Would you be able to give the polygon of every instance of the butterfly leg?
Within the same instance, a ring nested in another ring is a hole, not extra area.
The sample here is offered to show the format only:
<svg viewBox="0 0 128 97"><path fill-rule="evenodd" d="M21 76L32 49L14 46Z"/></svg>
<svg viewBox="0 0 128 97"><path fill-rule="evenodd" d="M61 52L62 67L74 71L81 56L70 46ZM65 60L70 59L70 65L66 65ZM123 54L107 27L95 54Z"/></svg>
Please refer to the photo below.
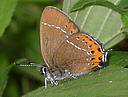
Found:
<svg viewBox="0 0 128 97"><path fill-rule="evenodd" d="M58 81L56 81L53 83L57 86L58 85Z"/></svg>
<svg viewBox="0 0 128 97"><path fill-rule="evenodd" d="M73 74L69 72L68 71L69 76L75 79L79 79L75 76L73 76Z"/></svg>
<svg viewBox="0 0 128 97"><path fill-rule="evenodd" d="M54 78L48 79L46 76L45 81L45 88L47 88L47 81L49 80L53 86L54 83L57 87L58 83L58 82L53 79Z"/></svg>
<svg viewBox="0 0 128 97"><path fill-rule="evenodd" d="M58 83L58 82L53 79L50 80L50 81L53 86L54 83L57 87Z"/></svg>
<svg viewBox="0 0 128 97"><path fill-rule="evenodd" d="M45 78L45 88L47 88L47 80L49 79Z"/></svg>

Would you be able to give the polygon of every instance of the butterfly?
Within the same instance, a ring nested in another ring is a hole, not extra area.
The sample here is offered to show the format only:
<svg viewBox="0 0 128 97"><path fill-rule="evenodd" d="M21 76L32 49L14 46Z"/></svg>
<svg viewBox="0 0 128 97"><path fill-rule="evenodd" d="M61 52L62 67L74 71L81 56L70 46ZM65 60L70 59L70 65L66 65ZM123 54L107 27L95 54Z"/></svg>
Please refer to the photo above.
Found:
<svg viewBox="0 0 128 97"><path fill-rule="evenodd" d="M108 51L104 49L101 43L99 42L92 36L87 33L83 32L80 31L76 24L72 21L70 17L68 16L62 11L55 7L49 6L43 10L40 22L40 36L41 50L43 58L46 64L47 65L43 65L40 69L40 73L45 76L45 89L47 86L47 81L49 81L53 84L58 85L57 79L58 80L62 80L68 77L71 77L76 78L76 76L82 75L95 68L100 68L106 64Z"/></svg>

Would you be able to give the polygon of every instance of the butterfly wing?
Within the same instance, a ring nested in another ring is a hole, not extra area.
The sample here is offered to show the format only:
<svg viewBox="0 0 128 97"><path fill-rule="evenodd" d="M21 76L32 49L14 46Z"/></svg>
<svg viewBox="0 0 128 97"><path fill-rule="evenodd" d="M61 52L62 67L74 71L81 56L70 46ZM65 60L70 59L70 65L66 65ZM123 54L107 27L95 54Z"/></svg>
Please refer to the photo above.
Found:
<svg viewBox="0 0 128 97"><path fill-rule="evenodd" d="M56 50L61 44L64 40L74 33L80 32L79 31L79 30L77 26L71 21L71 19L60 10L54 7L49 7L51 6L47 7L46 7L43 12L41 17L40 24L40 35L41 47L42 55L46 64L49 66L49 65L53 65L52 60L53 54Z"/></svg>
<svg viewBox="0 0 128 97"><path fill-rule="evenodd" d="M98 66L103 60L102 58L105 54L102 48L101 49L101 45L95 40L94 39L94 38L86 33L82 33L78 32L80 33L76 33L72 35L64 41L54 54L53 59L54 64L58 64L66 67L63 68L65 68L71 72L74 73L76 73L88 70L93 68L94 67ZM102 59L99 59L100 58Z"/></svg>

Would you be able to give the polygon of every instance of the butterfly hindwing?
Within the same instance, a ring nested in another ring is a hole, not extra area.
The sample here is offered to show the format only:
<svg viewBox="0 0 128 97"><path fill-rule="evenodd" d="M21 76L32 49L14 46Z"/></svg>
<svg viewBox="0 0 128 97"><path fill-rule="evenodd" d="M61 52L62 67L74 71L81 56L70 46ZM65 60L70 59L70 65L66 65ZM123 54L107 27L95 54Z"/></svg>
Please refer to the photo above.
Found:
<svg viewBox="0 0 128 97"><path fill-rule="evenodd" d="M54 54L53 58L53 62L54 64L63 65L64 65L65 63L66 68L71 68L72 66L72 71L76 73L78 71L85 71L94 67L101 63L101 60L98 58L103 55L103 53L99 51L98 50L99 46L100 46L99 44L95 44L94 40L91 36L86 33L82 33L78 32L80 33L76 33L72 35L68 38L62 43ZM74 71L73 68L73 66L76 70L77 68L77 71ZM67 66L66 66L68 63L69 67ZM84 70L79 70L80 68Z"/></svg>

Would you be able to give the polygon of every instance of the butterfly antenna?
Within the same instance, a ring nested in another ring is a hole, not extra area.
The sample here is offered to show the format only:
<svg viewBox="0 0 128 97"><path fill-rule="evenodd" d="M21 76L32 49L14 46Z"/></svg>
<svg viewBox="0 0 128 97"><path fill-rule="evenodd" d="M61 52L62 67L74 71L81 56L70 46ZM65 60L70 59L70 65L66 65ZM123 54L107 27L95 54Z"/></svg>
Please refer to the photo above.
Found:
<svg viewBox="0 0 128 97"><path fill-rule="evenodd" d="M28 64L21 64L13 63L19 66L24 66L31 67L35 66L36 67L43 67L39 64L29 62Z"/></svg>

